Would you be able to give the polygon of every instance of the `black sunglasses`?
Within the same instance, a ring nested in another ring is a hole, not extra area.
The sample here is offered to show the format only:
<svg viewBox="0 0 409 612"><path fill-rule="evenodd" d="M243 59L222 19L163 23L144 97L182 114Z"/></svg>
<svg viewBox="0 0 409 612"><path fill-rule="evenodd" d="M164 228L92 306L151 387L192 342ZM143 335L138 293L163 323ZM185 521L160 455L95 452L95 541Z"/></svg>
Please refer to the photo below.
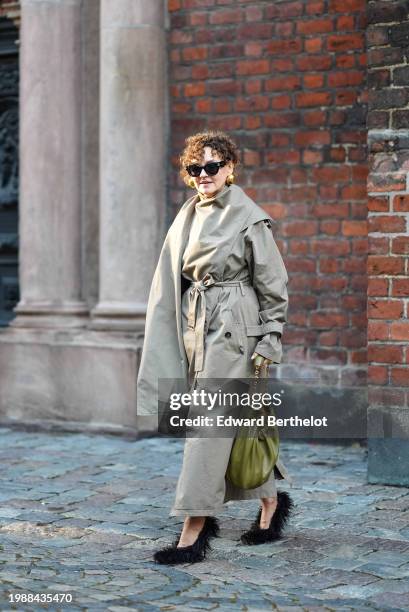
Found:
<svg viewBox="0 0 409 612"><path fill-rule="evenodd" d="M190 165L186 167L186 170L190 176L195 177L200 176L202 170L204 169L207 175L213 176L217 174L220 168L226 165L226 161L220 161L216 162L209 162L202 166L195 164Z"/></svg>

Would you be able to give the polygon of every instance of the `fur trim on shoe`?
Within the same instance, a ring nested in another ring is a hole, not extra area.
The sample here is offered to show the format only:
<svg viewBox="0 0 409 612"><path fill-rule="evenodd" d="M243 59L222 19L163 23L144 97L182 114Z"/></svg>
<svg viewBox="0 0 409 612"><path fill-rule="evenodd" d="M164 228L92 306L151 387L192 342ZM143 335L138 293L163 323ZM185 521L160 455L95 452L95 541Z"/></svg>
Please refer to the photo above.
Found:
<svg viewBox="0 0 409 612"><path fill-rule="evenodd" d="M178 537L171 545L160 550L154 553L154 559L156 563L165 564L194 563L204 560L207 554L211 548L209 540L213 537L217 537L220 529L218 521L215 517L209 516L205 518L205 522L195 542L191 545L184 547L176 547L179 541Z"/></svg>
<svg viewBox="0 0 409 612"><path fill-rule="evenodd" d="M281 538L283 530L288 520L294 506L294 504L288 493L284 491L279 491L277 494L278 503L275 511L271 519L269 527L265 529L260 528L259 522L261 517L262 509L259 508L256 519L252 524L249 531L246 532L241 535L241 541L243 544L252 545L260 544L276 540Z"/></svg>

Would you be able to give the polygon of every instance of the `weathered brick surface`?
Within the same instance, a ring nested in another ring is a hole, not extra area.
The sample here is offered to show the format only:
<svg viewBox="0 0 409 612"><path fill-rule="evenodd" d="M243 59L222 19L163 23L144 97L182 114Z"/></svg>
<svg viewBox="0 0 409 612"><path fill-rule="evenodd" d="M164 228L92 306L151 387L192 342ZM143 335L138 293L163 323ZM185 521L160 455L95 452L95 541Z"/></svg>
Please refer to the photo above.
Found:
<svg viewBox="0 0 409 612"><path fill-rule="evenodd" d="M171 156L173 167L170 179L170 195L173 215L180 205L192 192L185 189L178 175L178 156L186 136L197 130L208 128L221 128L230 132L240 147L241 165L237 181L251 197L279 222L275 236L290 275L290 297L289 322L285 336L287 360L320 363L328 367L366 367L366 300L367 200L366 101L365 4L363 0L322 1L298 0L276 2L243 0L232 2L225 0L169 1L170 21L169 48L171 96ZM382 196L373 199L373 206L382 206ZM351 328L356 340L351 340Z"/></svg>
<svg viewBox="0 0 409 612"><path fill-rule="evenodd" d="M13 20L16 25L20 25L20 4L19 0L1 0L0 5L0 18L5 17Z"/></svg>
<svg viewBox="0 0 409 612"><path fill-rule="evenodd" d="M408 2L392 1L370 1L368 5L368 91L369 163L368 188L369 192L368 211L369 245L368 268L368 339L369 381L373 386L370 395L370 404L384 406L408 406L409 368L407 347L409 336L408 304L409 300L409 235L409 196L408 171L409 145L407 133L400 129L408 127L409 112L407 108L409 99L407 48L409 25ZM378 388L383 385L391 387L387 392Z"/></svg>

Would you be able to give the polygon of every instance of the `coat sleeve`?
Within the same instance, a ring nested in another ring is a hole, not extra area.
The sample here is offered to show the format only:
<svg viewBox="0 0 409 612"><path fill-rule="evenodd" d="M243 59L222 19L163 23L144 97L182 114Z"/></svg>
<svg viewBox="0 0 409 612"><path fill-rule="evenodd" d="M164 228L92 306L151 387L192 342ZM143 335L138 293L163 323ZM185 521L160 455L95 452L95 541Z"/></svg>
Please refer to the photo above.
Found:
<svg viewBox="0 0 409 612"><path fill-rule="evenodd" d="M269 332L263 336L256 346L254 351L266 358L271 359L273 363L281 363L282 354L281 337L284 325L287 321L288 297L287 289L288 277L284 263L271 231L271 223L267 220L255 223L248 228L246 237L248 246L248 263L252 276L252 282L260 304L260 320L265 325Z"/></svg>

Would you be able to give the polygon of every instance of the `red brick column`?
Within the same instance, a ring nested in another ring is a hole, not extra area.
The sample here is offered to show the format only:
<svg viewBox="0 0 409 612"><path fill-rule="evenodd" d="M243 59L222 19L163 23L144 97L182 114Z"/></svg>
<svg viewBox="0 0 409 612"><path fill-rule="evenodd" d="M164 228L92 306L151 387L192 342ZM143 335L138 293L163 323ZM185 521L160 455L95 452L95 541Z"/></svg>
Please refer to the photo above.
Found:
<svg viewBox="0 0 409 612"><path fill-rule="evenodd" d="M395 484L409 484L409 343L409 184L408 180L409 164L409 67L407 61L407 45L409 26L407 3L395 1L377 1L368 3L368 28L367 32L369 101L368 126L369 162L368 195L368 221L369 243L368 268L368 329L369 433L377 437L369 440L369 481Z"/></svg>

